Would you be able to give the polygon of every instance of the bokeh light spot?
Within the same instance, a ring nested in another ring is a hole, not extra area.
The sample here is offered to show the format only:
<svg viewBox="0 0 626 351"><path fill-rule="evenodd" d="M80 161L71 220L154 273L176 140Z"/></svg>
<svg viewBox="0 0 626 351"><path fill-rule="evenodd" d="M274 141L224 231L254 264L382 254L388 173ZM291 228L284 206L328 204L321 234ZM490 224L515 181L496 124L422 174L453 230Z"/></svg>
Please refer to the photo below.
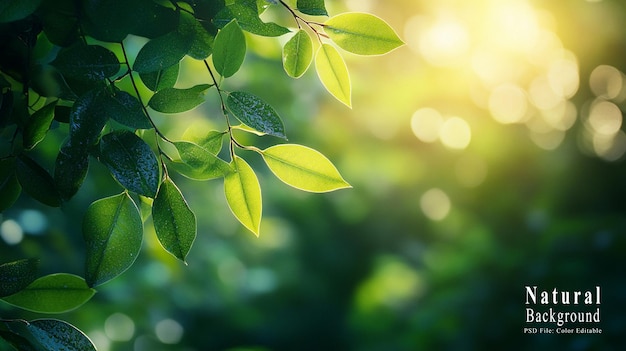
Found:
<svg viewBox="0 0 626 351"><path fill-rule="evenodd" d="M441 128L444 122L444 120L440 113L436 110L431 108L423 108L416 111L411 118L411 127L413 132L418 139L424 142L431 143L438 140Z"/></svg>
<svg viewBox="0 0 626 351"><path fill-rule="evenodd" d="M437 20L428 28L422 32L419 41L419 51L428 63L434 66L453 66L462 63L465 56L469 48L470 42L469 35L466 28L458 21L450 16L444 16Z"/></svg>
<svg viewBox="0 0 626 351"><path fill-rule="evenodd" d="M592 104L589 114L588 120L588 124L594 132L609 136L616 134L620 129L622 124L623 118L620 108L612 102L600 100Z"/></svg>
<svg viewBox="0 0 626 351"><path fill-rule="evenodd" d="M552 62L548 70L548 80L551 88L558 96L565 98L569 98L575 95L578 90L580 81L578 72L579 68L574 56L571 53L567 52L566 56L570 56L570 58L557 59Z"/></svg>
<svg viewBox="0 0 626 351"><path fill-rule="evenodd" d="M9 219L4 221L0 225L0 235L5 242L10 245L17 245L22 241L24 236L24 232L21 226L15 220Z"/></svg>
<svg viewBox="0 0 626 351"><path fill-rule="evenodd" d="M622 158L626 152L626 134L621 131L615 135L611 135L595 134L593 137L593 147L596 154L603 159L607 161L616 161Z"/></svg>
<svg viewBox="0 0 626 351"><path fill-rule="evenodd" d="M493 90L489 98L489 109L494 119L498 122L503 124L520 123L524 118L528 109L528 101L525 91L516 85L512 84L503 84Z"/></svg>
<svg viewBox="0 0 626 351"><path fill-rule="evenodd" d="M454 149L465 149L469 144L471 140L471 129L468 123L463 119L459 117L451 117L444 122L440 131L440 141L447 147Z"/></svg>
<svg viewBox="0 0 626 351"><path fill-rule="evenodd" d="M41 212L37 210L28 209L23 211L22 211L18 217L18 221L20 225L26 233L34 235L39 235L43 233L47 229L48 225L48 221L45 215Z"/></svg>
<svg viewBox="0 0 626 351"><path fill-rule="evenodd" d="M430 219L435 221L439 221L444 219L449 213L451 208L451 202L447 194L440 189L434 188L425 192L420 199L420 206L424 214Z"/></svg>
<svg viewBox="0 0 626 351"><path fill-rule="evenodd" d="M613 66L605 65L599 65L590 73L589 84L594 96L606 99L614 99L618 97L622 91L624 86L624 78L622 72Z"/></svg>
<svg viewBox="0 0 626 351"><path fill-rule="evenodd" d="M107 337L114 341L119 341L123 342L131 340L135 332L135 324L131 318L125 314L117 312L111 315L105 320L104 330Z"/></svg>
<svg viewBox="0 0 626 351"><path fill-rule="evenodd" d="M155 329L155 333L158 340L165 344L176 344L180 342L184 333L184 329L181 324L176 321L172 319L163 319L156 324Z"/></svg>

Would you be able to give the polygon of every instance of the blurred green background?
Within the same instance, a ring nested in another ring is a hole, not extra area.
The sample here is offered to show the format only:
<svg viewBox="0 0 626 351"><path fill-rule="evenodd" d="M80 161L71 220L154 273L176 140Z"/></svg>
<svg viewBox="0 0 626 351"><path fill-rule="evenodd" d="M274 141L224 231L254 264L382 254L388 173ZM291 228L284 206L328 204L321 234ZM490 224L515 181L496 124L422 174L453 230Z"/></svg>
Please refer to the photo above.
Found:
<svg viewBox="0 0 626 351"><path fill-rule="evenodd" d="M195 350L569 350L626 350L626 286L624 270L626 242L626 142L622 113L626 97L626 3L620 0L444 0L326 1L330 14L355 11L375 13L390 23L408 44L385 56L364 58L345 53L353 84L353 110L331 99L318 82L313 69L299 80L288 79L280 64L280 40L247 37L253 51L244 62L244 70L225 82L225 90L240 88L265 98L282 116L290 141L316 148L331 159L354 188L324 195L303 193L285 186L274 178L254 152L241 155L257 169L263 191L264 215L259 239L238 224L226 206L221 181L197 182L175 178L198 217L199 234L185 266L162 251L148 223L141 255L131 270L100 288L95 298L78 310L55 317L75 323L102 351ZM100 197L119 193L120 189L101 166L92 161L88 181L73 200L60 209L49 209L23 196L15 207L1 215L0 256L3 262L28 257L41 257L43 273L68 272L82 275L84 262L80 220L88 204ZM525 285L537 285L540 289L587 290L602 287L601 335L525 335ZM223 128L214 90L206 103L183 118L160 116L159 121L174 139L196 122ZM42 318L0 303L3 318ZM63 136L51 133L39 150L53 154ZM183 83L205 79L193 72L194 64L186 60L189 73L181 78ZM278 140L256 137L244 141L270 145ZM266 18L282 21L281 11L269 11Z"/></svg>

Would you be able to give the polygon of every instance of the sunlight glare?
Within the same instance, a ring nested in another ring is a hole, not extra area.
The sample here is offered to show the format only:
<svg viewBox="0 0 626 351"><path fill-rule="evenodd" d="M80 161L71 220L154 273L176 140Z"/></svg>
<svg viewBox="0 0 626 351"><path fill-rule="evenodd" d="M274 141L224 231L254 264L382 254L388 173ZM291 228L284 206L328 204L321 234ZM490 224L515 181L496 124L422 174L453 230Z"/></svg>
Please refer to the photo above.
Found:
<svg viewBox="0 0 626 351"><path fill-rule="evenodd" d="M434 66L454 66L463 63L470 46L470 38L467 29L458 21L451 16L443 16L438 19L427 29L423 31L419 39L419 51L423 56L427 62Z"/></svg>
<svg viewBox="0 0 626 351"><path fill-rule="evenodd" d="M504 124L509 124L522 122L528 110L528 100L525 91L518 86L513 84L504 84L499 86L491 92L489 99L489 109L494 119L498 122Z"/></svg>
<svg viewBox="0 0 626 351"><path fill-rule="evenodd" d="M567 99L573 97L578 90L580 81L579 76L579 69L574 55L569 52L565 51L566 58L557 59L552 62L548 70L548 79L551 89L559 96Z"/></svg>
<svg viewBox="0 0 626 351"><path fill-rule="evenodd" d="M423 142L430 143L434 142L438 140L441 128L444 122L444 120L439 111L432 108L421 108L414 113L411 119L411 128L416 137Z"/></svg>

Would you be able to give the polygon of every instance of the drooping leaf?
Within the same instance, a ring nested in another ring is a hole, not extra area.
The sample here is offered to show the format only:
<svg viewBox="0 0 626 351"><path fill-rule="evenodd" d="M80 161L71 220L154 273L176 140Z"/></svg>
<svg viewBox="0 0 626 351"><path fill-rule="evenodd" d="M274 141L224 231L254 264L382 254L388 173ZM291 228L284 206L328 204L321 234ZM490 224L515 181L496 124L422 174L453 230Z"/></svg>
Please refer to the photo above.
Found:
<svg viewBox="0 0 626 351"><path fill-rule="evenodd" d="M108 115L105 112L107 108L101 96L107 93L101 88L97 88L86 93L78 98L72 107L70 114L70 140L74 146L87 148L96 143L108 119Z"/></svg>
<svg viewBox="0 0 626 351"><path fill-rule="evenodd" d="M262 212L262 206L261 189L256 175L253 170L244 160L235 155L232 166L234 171L225 176L224 183L225 196L230 209L235 216L247 229L251 231L257 236L259 236L260 224Z"/></svg>
<svg viewBox="0 0 626 351"><path fill-rule="evenodd" d="M21 193L21 186L17 179L16 170L15 158L7 158L3 159L0 159L0 213L12 206L19 197Z"/></svg>
<svg viewBox="0 0 626 351"><path fill-rule="evenodd" d="M288 29L273 22L263 22L259 16L256 0L248 1L239 1L229 5L218 13L214 19L214 23L219 27L224 27L233 20L236 19L241 29L253 34L270 37L275 37L283 35L290 32Z"/></svg>
<svg viewBox="0 0 626 351"><path fill-rule="evenodd" d="M28 1L20 0L7 0L0 2L0 23L12 22L23 19L33 13L37 8L41 2L41 0L32 0Z"/></svg>
<svg viewBox="0 0 626 351"><path fill-rule="evenodd" d="M256 96L245 92L231 92L226 100L226 104L230 112L240 121L250 127L267 134L286 139L283 123L276 111L268 104Z"/></svg>
<svg viewBox="0 0 626 351"><path fill-rule="evenodd" d="M17 178L23 190L33 198L42 203L54 207L59 207L61 204L61 199L53 180L49 173L32 159L25 155L20 155L16 160L16 172Z"/></svg>
<svg viewBox="0 0 626 351"><path fill-rule="evenodd" d="M8 320L4 322L9 331L4 332L0 330L1 336L20 351L55 351L59 350L72 351L96 351L95 347L89 338L82 332L72 325L64 321L53 319L39 319L28 322L24 320Z"/></svg>
<svg viewBox="0 0 626 351"><path fill-rule="evenodd" d="M140 50L137 55L133 66L133 70L139 73L148 73L161 71L179 63L182 58L189 52L192 42L188 40L179 31L175 30L161 36L153 39L147 42Z"/></svg>
<svg viewBox="0 0 626 351"><path fill-rule="evenodd" d="M245 37L237 21L233 20L222 28L218 33L215 39L212 58L215 68L219 74L226 78L230 77L239 70L244 60L246 52L246 44Z"/></svg>
<svg viewBox="0 0 626 351"><path fill-rule="evenodd" d="M315 66L320 80L329 93L341 102L351 108L351 85L349 73L346 65L343 59L335 47L329 44L325 43L318 49L315 60Z"/></svg>
<svg viewBox="0 0 626 351"><path fill-rule="evenodd" d="M74 196L81 186L88 172L89 160L88 150L83 147L74 145L68 142L61 147L57 156L54 171L54 182L62 199L68 200Z"/></svg>
<svg viewBox="0 0 626 351"><path fill-rule="evenodd" d="M352 53L363 55L379 55L387 53L404 44L392 28L383 20L376 16L365 13L343 13L331 18L324 23L324 30L333 42L343 49Z"/></svg>
<svg viewBox="0 0 626 351"><path fill-rule="evenodd" d="M103 136L100 143L100 160L109 170L118 182L127 189L143 196L154 198L157 192L160 180L159 173L159 164L154 153L151 149L143 140L133 133L128 131L115 131Z"/></svg>
<svg viewBox="0 0 626 351"><path fill-rule="evenodd" d="M31 149L44 139L51 124L54 118L54 114L56 103L55 101L46 105L31 115L31 117L27 122L23 134L23 144L26 149Z"/></svg>
<svg viewBox="0 0 626 351"><path fill-rule="evenodd" d="M200 84L187 89L169 88L165 88L156 92L148 102L148 106L156 111L164 113L178 113L188 111L203 103L205 100L204 96L206 91L212 86L208 84Z"/></svg>
<svg viewBox="0 0 626 351"><path fill-rule="evenodd" d="M81 80L90 81L100 81L116 74L120 69L120 64L114 53L104 47L97 45L91 45L77 44L67 48L62 49L52 63L65 77Z"/></svg>
<svg viewBox="0 0 626 351"><path fill-rule="evenodd" d="M324 0L297 0L296 6L299 11L306 14L314 16L327 16L328 14L325 5Z"/></svg>
<svg viewBox="0 0 626 351"><path fill-rule="evenodd" d="M284 46L282 58L283 60L283 67L288 75L294 78L299 78L307 71L313 59L313 49L312 40L305 30L300 29Z"/></svg>
<svg viewBox="0 0 626 351"><path fill-rule="evenodd" d="M226 132L217 131L213 130L206 132L206 130L202 128L196 128L192 126L186 130L183 134L182 138L187 141L189 141L203 148L209 152L215 155L219 153L222 148L223 144L223 138Z"/></svg>
<svg viewBox="0 0 626 351"><path fill-rule="evenodd" d="M179 63L162 70L153 72L145 73L140 74L141 79L147 88L155 92L165 88L173 88L178 78L179 70Z"/></svg>
<svg viewBox="0 0 626 351"><path fill-rule="evenodd" d="M83 219L83 234L86 246L86 269L85 278L88 285L92 287L100 285L118 276L128 269L134 262L140 250L143 236L143 225L139 211L136 205L126 192L121 194L98 200L90 205Z"/></svg>
<svg viewBox="0 0 626 351"><path fill-rule="evenodd" d="M306 191L320 193L345 188L351 187L342 177L335 167L324 155L313 149L301 145L293 144L283 144L273 146L262 151L263 158L270 169L281 181L295 188Z"/></svg>
<svg viewBox="0 0 626 351"><path fill-rule="evenodd" d="M26 310L42 313L63 313L74 309L82 305L90 299L95 294L95 290L88 287L84 279L75 275L64 273L58 273L45 276L37 279L22 290L12 295L8 296L2 298L5 302Z"/></svg>
<svg viewBox="0 0 626 351"><path fill-rule="evenodd" d="M230 171L230 165L206 149L190 142L179 141L174 143L181 157L181 162L174 162L170 163L174 170L191 179L200 180L207 180L222 177Z"/></svg>
<svg viewBox="0 0 626 351"><path fill-rule="evenodd" d="M0 265L0 297L12 295L24 289L36 279L37 277L39 266L39 259L23 259L21 260L5 263Z"/></svg>
<svg viewBox="0 0 626 351"><path fill-rule="evenodd" d="M195 215L191 210L179 189L169 178L166 178L161 185L158 193L153 203L152 212L154 227L158 238L162 246L170 253L180 260L184 262L187 255L196 237L196 219Z"/></svg>
<svg viewBox="0 0 626 351"><path fill-rule="evenodd" d="M183 11L180 14L180 19L179 32L191 42L191 45L188 54L192 58L200 60L206 59L212 52L212 45L215 38L214 35L210 34L193 15Z"/></svg>
<svg viewBox="0 0 626 351"><path fill-rule="evenodd" d="M111 118L122 124L135 129L148 129L152 128L152 125L145 114L142 106L138 99L127 92L122 91L115 87L113 87L111 92L109 91L101 96L102 101L99 101L99 105L106 108L105 113Z"/></svg>

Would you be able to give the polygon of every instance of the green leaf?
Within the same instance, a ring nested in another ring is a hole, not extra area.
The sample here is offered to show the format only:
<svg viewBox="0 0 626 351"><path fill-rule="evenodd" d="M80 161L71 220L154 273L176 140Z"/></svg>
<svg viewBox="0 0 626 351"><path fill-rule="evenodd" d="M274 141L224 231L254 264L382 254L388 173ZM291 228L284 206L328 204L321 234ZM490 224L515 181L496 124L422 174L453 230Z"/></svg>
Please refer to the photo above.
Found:
<svg viewBox="0 0 626 351"><path fill-rule="evenodd" d="M16 172L17 178L24 191L37 201L52 207L59 207L61 204L61 199L53 180L49 173L33 160L25 155L20 155L16 160Z"/></svg>
<svg viewBox="0 0 626 351"><path fill-rule="evenodd" d="M5 0L0 3L0 23L12 22L23 19L33 13L37 8L41 2L41 0L31 0L27 1L23 0Z"/></svg>
<svg viewBox="0 0 626 351"><path fill-rule="evenodd" d="M70 47L62 49L58 54L56 58L51 64L57 68L65 77L81 80L90 81L99 81L117 74L120 69L120 64L114 53L104 47L97 45L90 45L78 44Z"/></svg>
<svg viewBox="0 0 626 351"><path fill-rule="evenodd" d="M295 188L305 191L319 193L333 191L339 189L351 187L342 177L334 166L324 155L313 149L301 145L293 144L283 144L270 147L262 151L263 158L270 169L281 181Z"/></svg>
<svg viewBox="0 0 626 351"><path fill-rule="evenodd" d="M100 160L110 171L118 182L127 189L143 196L154 198L157 192L160 180L159 173L159 164L155 155L148 144L132 132L126 131L115 131L103 136L100 143Z"/></svg>
<svg viewBox="0 0 626 351"><path fill-rule="evenodd" d="M16 293L24 289L36 279L37 277L39 266L39 259L24 259L7 263L0 265L0 297L8 296Z"/></svg>
<svg viewBox="0 0 626 351"><path fill-rule="evenodd" d="M296 6L299 11L306 14L314 16L327 16L328 14L325 5L324 0L297 0Z"/></svg>
<svg viewBox="0 0 626 351"><path fill-rule="evenodd" d="M351 107L351 88L350 77L345 62L335 47L325 43L318 49L315 60L316 69L320 80L329 93L330 93L337 99L349 107Z"/></svg>
<svg viewBox="0 0 626 351"><path fill-rule="evenodd" d="M0 159L0 213L11 207L20 196L22 188L16 176L16 169L15 158L6 158L4 159Z"/></svg>
<svg viewBox="0 0 626 351"><path fill-rule="evenodd" d="M162 36L153 39L147 42L140 50L137 55L133 66L133 70L139 73L148 73L161 71L179 63L182 58L189 52L192 44L187 38L178 31L174 30Z"/></svg>
<svg viewBox="0 0 626 351"><path fill-rule="evenodd" d="M212 34L210 34L194 16L184 11L180 13L180 19L179 32L191 42L191 46L187 55L195 59L200 60L206 59L212 52L212 45L215 38Z"/></svg>
<svg viewBox="0 0 626 351"><path fill-rule="evenodd" d="M373 15L364 13L344 13L331 18L324 23L324 30L328 35L330 39L343 49L352 53L363 55L379 55L387 53L404 44L392 28L383 20Z"/></svg>
<svg viewBox="0 0 626 351"><path fill-rule="evenodd" d="M79 40L81 34L79 30L79 25L78 21L80 8L77 7L74 0L59 0L55 1L44 1L39 9L39 13L41 13L43 22L43 28L47 38L53 43L59 46L66 47L71 45Z"/></svg>
<svg viewBox="0 0 626 351"><path fill-rule="evenodd" d="M223 27L235 19L236 19L241 29L253 34L270 37L275 37L283 35L290 32L289 29L272 22L264 23L259 17L258 9L256 1L244 1L246 0L236 2L221 10L214 19L214 23L219 27Z"/></svg>
<svg viewBox="0 0 626 351"><path fill-rule="evenodd" d="M187 255L195 239L197 230L196 223L196 218L177 186L167 177L161 185L158 193L153 203L152 214L155 230L158 238L164 249L173 255L178 259L184 262Z"/></svg>
<svg viewBox="0 0 626 351"><path fill-rule="evenodd" d="M259 236L260 224L262 212L262 206L261 189L256 175L253 170L244 160L235 155L232 165L234 171L225 176L224 183L225 196L230 209L235 216L246 228L254 233L257 237Z"/></svg>
<svg viewBox="0 0 626 351"><path fill-rule="evenodd" d="M89 286L98 286L118 276L128 269L134 262L140 250L143 236L143 225L139 211L136 205L127 192L98 200L90 205L83 219L83 234L86 245L86 281Z"/></svg>
<svg viewBox="0 0 626 351"><path fill-rule="evenodd" d="M81 186L88 172L89 160L88 150L83 147L74 145L69 142L62 146L56 159L54 174L54 182L62 199L68 200L74 196Z"/></svg>
<svg viewBox="0 0 626 351"><path fill-rule="evenodd" d="M175 85L178 78L179 70L179 64L175 64L165 69L158 71L140 74L141 79L147 88L155 92L165 88L171 88Z"/></svg>
<svg viewBox="0 0 626 351"><path fill-rule="evenodd" d="M136 129L151 129L152 125L145 114L142 106L138 99L127 92L122 91L115 87L112 87L113 92L108 91L100 97L103 99L99 101L98 104L106 108L104 113L111 118L124 125Z"/></svg>
<svg viewBox="0 0 626 351"><path fill-rule="evenodd" d="M215 68L219 74L226 78L227 78L235 74L240 68L244 60L246 52L246 44L245 37L241 29L236 20L233 20L222 28L218 33L215 39L213 50L213 61Z"/></svg>
<svg viewBox="0 0 626 351"><path fill-rule="evenodd" d="M223 144L223 138L226 132L222 132L213 130L206 132L205 128L197 128L192 126L183 133L182 139L189 141L203 148L214 155L216 155L221 151Z"/></svg>
<svg viewBox="0 0 626 351"><path fill-rule="evenodd" d="M301 29L284 45L282 59L283 57L283 67L288 75L294 78L299 78L307 71L313 59L313 47L311 38L306 31Z"/></svg>
<svg viewBox="0 0 626 351"><path fill-rule="evenodd" d="M0 330L1 335L15 347L21 351L55 351L59 350L72 351L96 351L96 348L85 334L69 323L60 320L52 319L40 319L29 322L22 320L15 320L3 321L10 331L5 333Z"/></svg>
<svg viewBox="0 0 626 351"><path fill-rule="evenodd" d="M231 92L226 100L226 104L229 110L239 121L256 130L267 134L286 139L283 123L279 116L273 108L262 100L254 95L243 92Z"/></svg>
<svg viewBox="0 0 626 351"><path fill-rule="evenodd" d="M24 289L12 295L3 298L4 301L17 307L27 310L40 313L63 313L74 309L82 305L90 299L95 294L95 290L88 287L84 279L75 275L64 273L58 273L45 276L37 279L30 284Z"/></svg>
<svg viewBox="0 0 626 351"><path fill-rule="evenodd" d="M213 85L205 84L200 84L187 89L169 88L165 88L156 92L148 102L148 106L156 111L164 113L178 113L188 111L196 107L205 101L205 92Z"/></svg>
<svg viewBox="0 0 626 351"><path fill-rule="evenodd" d="M229 164L224 161L209 151L191 142L179 141L174 143L181 157L181 162L174 162L171 164L176 171L191 179L200 180L207 180L222 177L226 174L231 171Z"/></svg>
<svg viewBox="0 0 626 351"><path fill-rule="evenodd" d="M54 118L54 114L56 103L55 101L46 105L34 113L27 122L23 134L23 144L26 149L31 149L44 139L49 129Z"/></svg>
<svg viewBox="0 0 626 351"><path fill-rule="evenodd" d="M108 119L106 101L103 102L102 95L107 93L101 88L97 88L89 91L77 99L72 107L70 114L70 138L72 143L78 147L88 148L96 143Z"/></svg>

